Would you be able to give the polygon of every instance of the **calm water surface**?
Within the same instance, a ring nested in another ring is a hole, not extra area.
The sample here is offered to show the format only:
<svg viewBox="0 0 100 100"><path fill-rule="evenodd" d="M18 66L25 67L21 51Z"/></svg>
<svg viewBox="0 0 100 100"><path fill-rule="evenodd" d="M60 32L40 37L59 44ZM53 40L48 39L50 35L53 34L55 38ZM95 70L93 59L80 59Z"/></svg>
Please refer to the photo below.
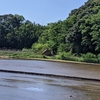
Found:
<svg viewBox="0 0 100 100"><path fill-rule="evenodd" d="M25 71L31 72L44 73L51 74L62 75L71 76L84 77L91 78L100 79L100 65L96 65L82 64L76 64L68 63L52 62L41 61L29 60L0 60L0 69L6 69L10 70Z"/></svg>
<svg viewBox="0 0 100 100"><path fill-rule="evenodd" d="M91 81L75 80L63 78L59 78L49 77L39 76L20 74L16 74L0 72L0 96L1 100L100 100L100 82ZM94 65L90 65L74 64L68 63L50 62L43 61L27 60L0 60L0 69L16 70L21 71L35 72L42 73L61 75L72 76L76 76L92 78L100 79L100 66Z"/></svg>

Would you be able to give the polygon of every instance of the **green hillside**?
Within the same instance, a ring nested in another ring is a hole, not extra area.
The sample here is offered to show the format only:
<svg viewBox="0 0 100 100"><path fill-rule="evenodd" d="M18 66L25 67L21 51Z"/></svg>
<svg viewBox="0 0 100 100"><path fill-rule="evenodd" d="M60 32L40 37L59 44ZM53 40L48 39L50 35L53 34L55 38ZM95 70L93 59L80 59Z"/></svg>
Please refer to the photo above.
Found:
<svg viewBox="0 0 100 100"><path fill-rule="evenodd" d="M43 26L39 24L33 23L28 20L24 20L26 19L22 16L17 14L15 15L10 14L6 15L1 15L0 18L0 48L3 49L24 49L22 48L32 49L35 53L42 54L42 52L46 49L47 49L51 50L53 55L58 55L64 52L64 53L68 53L69 52L73 54L78 55L86 54L89 52L96 55L99 55L100 51L100 1L98 0L88 0L88 2L87 2L79 8L77 9L72 10L70 14L69 13L69 17L62 21L60 19L58 22L52 23L48 23L48 25L44 26ZM94 57L93 54L92 57Z"/></svg>
<svg viewBox="0 0 100 100"><path fill-rule="evenodd" d="M72 51L73 53L77 53L77 54L81 53L85 53L90 52L97 54L100 52L100 4L99 0L89 0L89 1L85 3L86 4L82 6L78 9L76 9L72 10L67 19L63 21L59 21L55 23L51 23L47 25L45 30L43 32L39 38L38 43L36 46L41 44L41 47L47 48L52 50L54 54L59 53L57 52L68 51ZM40 51L40 48L39 49Z"/></svg>
<svg viewBox="0 0 100 100"><path fill-rule="evenodd" d="M75 22L71 28L69 32L68 40L73 44L73 52L77 52L78 53L83 52L81 53L91 52L96 54L100 52L100 4L99 0L90 0L86 3L84 3L86 4L78 9L73 10L70 15L68 19L67 20L71 18L73 15L75 18Z"/></svg>

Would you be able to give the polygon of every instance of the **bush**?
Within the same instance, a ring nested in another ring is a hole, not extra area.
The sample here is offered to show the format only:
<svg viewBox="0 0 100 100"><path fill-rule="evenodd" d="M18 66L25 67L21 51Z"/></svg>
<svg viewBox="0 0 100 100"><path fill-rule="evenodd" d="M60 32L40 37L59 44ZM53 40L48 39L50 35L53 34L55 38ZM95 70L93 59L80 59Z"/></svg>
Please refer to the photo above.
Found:
<svg viewBox="0 0 100 100"><path fill-rule="evenodd" d="M42 54L42 53L44 50L49 48L47 43L43 44L39 43L35 43L32 45L32 49L35 53Z"/></svg>
<svg viewBox="0 0 100 100"><path fill-rule="evenodd" d="M66 54L68 53L64 52L62 52L58 54L60 55L57 56L58 59L65 60L70 56Z"/></svg>
<svg viewBox="0 0 100 100"><path fill-rule="evenodd" d="M98 63L98 60L95 54L91 53L86 53L88 54L84 54L83 57L83 61L85 62L94 63Z"/></svg>
<svg viewBox="0 0 100 100"><path fill-rule="evenodd" d="M23 47L22 52L28 52L29 50L25 48L24 49Z"/></svg>
<svg viewBox="0 0 100 100"><path fill-rule="evenodd" d="M73 55L69 52L62 52L61 54L60 52L57 58L63 60L68 60L72 61L76 61L79 60L72 56Z"/></svg>
<svg viewBox="0 0 100 100"><path fill-rule="evenodd" d="M69 52L70 50L70 46L67 44L60 44L58 48L58 52Z"/></svg>
<svg viewBox="0 0 100 100"><path fill-rule="evenodd" d="M100 63L100 54L97 55L98 59L98 63Z"/></svg>

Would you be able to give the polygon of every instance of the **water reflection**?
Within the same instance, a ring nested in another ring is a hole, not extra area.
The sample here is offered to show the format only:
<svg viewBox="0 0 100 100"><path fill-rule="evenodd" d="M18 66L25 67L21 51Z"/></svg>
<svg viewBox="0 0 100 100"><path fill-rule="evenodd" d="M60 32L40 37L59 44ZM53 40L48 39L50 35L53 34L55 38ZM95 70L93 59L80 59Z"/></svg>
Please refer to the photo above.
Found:
<svg viewBox="0 0 100 100"><path fill-rule="evenodd" d="M85 80L86 81L70 79L54 77L48 77L31 75L19 74L6 73L0 72L0 91L3 91L1 92L0 93L0 98L3 100L100 100L100 82L89 81ZM78 64L62 63L52 62L38 61L20 60L0 60L0 68L3 69L19 70L26 71L46 73L55 74L74 76L90 77L93 78L100 78L100 66Z"/></svg>
<svg viewBox="0 0 100 100"><path fill-rule="evenodd" d="M23 89L34 91L42 92L44 90L42 88L38 88L32 87L27 87L29 88L25 88Z"/></svg>

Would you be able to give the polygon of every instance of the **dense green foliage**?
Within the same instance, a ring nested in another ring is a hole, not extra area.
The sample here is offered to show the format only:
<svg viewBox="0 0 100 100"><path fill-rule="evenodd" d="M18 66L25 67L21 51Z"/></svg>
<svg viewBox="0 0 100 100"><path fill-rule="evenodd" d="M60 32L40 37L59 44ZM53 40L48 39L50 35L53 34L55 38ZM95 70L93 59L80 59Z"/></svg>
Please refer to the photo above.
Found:
<svg viewBox="0 0 100 100"><path fill-rule="evenodd" d="M82 53L84 53L91 52L96 54L100 52L100 4L99 0L89 0L86 4L78 9L72 11L70 15L71 16L76 16L76 21L73 26L70 30L68 40L69 38L69 40L73 45L72 50L73 48L73 52Z"/></svg>
<svg viewBox="0 0 100 100"><path fill-rule="evenodd" d="M38 24L33 23L29 22L31 21L25 20L23 16L19 15L15 14L17 15L8 14L10 15L4 15L0 16L0 48L3 49L1 48L5 49L3 48L10 49L18 49L27 48L31 48L32 44L36 42L37 42L38 38L42 32L44 28L45 27Z"/></svg>
<svg viewBox="0 0 100 100"><path fill-rule="evenodd" d="M0 16L0 48L12 49L17 49L30 48L36 53L42 54L42 52L46 49L47 49L51 50L53 55L59 54L58 58L63 59L70 59L72 58L67 58L68 54L68 52L71 52L72 54L80 56L80 55L84 54L83 59L88 62L93 62L93 59L95 63L96 62L100 61L100 60L94 60L97 58L100 59L100 15L100 4L99 0L88 0L84 5L77 9L72 10L68 18L63 21L59 20L58 22L52 23L47 24L49 25L44 26L30 22L31 21L25 20L25 18L23 16L19 15L15 14L17 15L8 14L10 15L4 15ZM91 57L92 59L92 60L90 59ZM94 55L95 53L95 57Z"/></svg>
<svg viewBox="0 0 100 100"><path fill-rule="evenodd" d="M76 53L78 55L82 53L86 54L84 53L90 52L95 54L99 54L100 52L100 4L99 0L88 0L88 2L84 3L86 4L82 6L78 9L76 9L72 10L67 19L63 21L59 21L55 23L51 23L46 26L46 28L43 32L39 38L38 43L42 45L42 44L46 44L47 48L49 48L53 53L54 54L58 54L60 52L66 52L71 51L72 53Z"/></svg>

